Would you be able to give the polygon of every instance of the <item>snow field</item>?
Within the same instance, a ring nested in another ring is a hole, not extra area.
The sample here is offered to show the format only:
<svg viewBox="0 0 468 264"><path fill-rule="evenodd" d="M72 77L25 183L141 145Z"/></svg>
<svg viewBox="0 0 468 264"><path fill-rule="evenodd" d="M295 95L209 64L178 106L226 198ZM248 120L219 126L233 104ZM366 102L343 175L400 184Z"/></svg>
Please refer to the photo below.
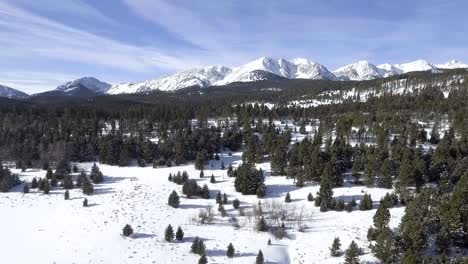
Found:
<svg viewBox="0 0 468 264"><path fill-rule="evenodd" d="M334 196L347 201L354 197L358 202L364 193L370 193L375 205L372 211L332 212L323 213L305 198L310 191L315 196L320 186L312 185L301 188L296 188L291 178L269 176L270 167L268 163L257 164L265 171L268 196L260 200L255 196L244 196L234 190L233 178L226 177L226 172L219 169L221 161L210 161L205 170L205 179L199 179L199 172L191 165L163 168L120 167L105 165L98 165L105 176L104 183L95 185L96 193L88 197L90 208L81 207L84 196L79 188L70 191L71 200L64 200L62 187L53 188L49 196L35 190L23 195L21 185L10 192L0 194L0 223L6 228L0 242L5 262L14 263L196 263L200 256L190 253L190 245L197 235L206 243L208 263L254 263L258 250L262 250L268 263L341 263L343 258L331 258L328 251L335 236L340 238L344 250L353 239L364 249L365 255L361 256L361 260L376 261L366 248L368 244L366 236L379 200L390 190L357 186L350 186L334 189ZM269 233L261 233L254 230L255 222L251 209L260 201L265 212L273 203L280 204L288 211L303 215L301 223L304 227L301 233L295 220L286 222L288 237L278 241ZM187 199L181 194L182 187L167 180L169 174L185 170L200 186L209 185L211 199ZM164 230L170 223L176 231L179 225L185 232L184 242L167 243L164 239ZM212 205L216 216L212 225L201 225L193 220L207 205ZM228 194L229 202L225 207L228 216L221 218L214 199L218 191ZM14 169L24 181L29 182L35 177L45 177L45 170L29 170L23 173ZM171 191L175 189L181 198L180 208L176 209L167 205L167 199ZM391 208L391 227L396 227L400 221L404 207ZM238 152L232 156L222 155L226 168L231 163L235 167L239 166L242 153ZM129 223L136 233L134 238L125 238L121 236L123 226ZM226 258L226 247L232 242L236 250L235 258L231 259ZM237 197L247 216L239 216L239 211L232 207L232 202ZM89 171L93 163L80 163L77 167ZM285 205L284 198L289 191L293 202ZM212 185L209 180L212 173L218 182ZM269 238L272 242L271 246L266 245Z"/></svg>

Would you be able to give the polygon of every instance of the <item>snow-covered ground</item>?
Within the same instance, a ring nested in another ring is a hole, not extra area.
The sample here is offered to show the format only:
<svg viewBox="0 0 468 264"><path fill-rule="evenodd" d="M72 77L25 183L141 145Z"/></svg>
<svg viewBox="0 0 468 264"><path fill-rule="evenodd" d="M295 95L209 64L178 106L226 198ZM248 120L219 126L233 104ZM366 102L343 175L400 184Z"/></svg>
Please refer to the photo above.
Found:
<svg viewBox="0 0 468 264"><path fill-rule="evenodd" d="M2 252L2 262L11 263L196 263L200 257L189 252L192 240L197 236L203 239L207 247L208 263L253 263L259 249L263 251L267 263L341 263L345 257L331 258L329 249L335 236L340 238L344 250L353 239L364 249L363 261L376 261L367 248L368 244L366 236L379 200L390 190L357 186L350 186L334 189L334 195L346 201L354 198L359 202L364 193L370 193L374 201L374 211L322 212L306 199L308 193L316 194L319 185L297 188L291 179L269 176L269 163L258 164L265 172L268 195L260 201L265 210L276 201L290 212L303 215L304 230L299 231L294 221L286 222L288 237L278 241L270 233L261 233L254 230L255 219L249 216L259 200L254 196L244 196L234 190L233 178L228 178L225 171L219 169L221 161L210 161L205 170L205 179L199 179L199 171L195 170L193 165L154 169L150 167L142 168L99 165L105 177L104 183L95 185L96 193L88 197L90 208L81 207L84 196L79 189L70 190L70 201L63 198L64 190L58 186L47 196L35 190L23 195L21 185L16 187L9 193L0 193L0 226L4 226L0 240ZM168 181L169 172L185 171L201 185L207 184L211 192L211 199L186 199L181 193L182 186ZM164 242L164 231L169 223L176 229L180 225L185 233L184 242ZM203 208L211 204L216 215L213 225L200 225L193 220ZM225 207L228 216L223 217L218 213L215 197L218 191L227 194L230 202ZM33 177L45 177L45 171L28 169L25 173L13 169L25 181L30 182ZM175 209L167 205L168 195L175 189L181 197L181 208ZM391 226L396 227L400 221L404 207L391 208ZM226 168L230 163L235 167L239 165L242 152L232 156L222 155ZM134 238L125 238L121 236L124 224L131 224L136 234ZM239 216L239 210L233 209L231 201L237 197L248 216ZM237 251L234 259L226 258L226 248L231 241ZM81 163L78 168L89 171L92 163ZM284 204L284 198L288 191L291 196L293 203ZM211 173L216 177L217 183L210 184ZM272 245L267 245L268 238L272 240Z"/></svg>

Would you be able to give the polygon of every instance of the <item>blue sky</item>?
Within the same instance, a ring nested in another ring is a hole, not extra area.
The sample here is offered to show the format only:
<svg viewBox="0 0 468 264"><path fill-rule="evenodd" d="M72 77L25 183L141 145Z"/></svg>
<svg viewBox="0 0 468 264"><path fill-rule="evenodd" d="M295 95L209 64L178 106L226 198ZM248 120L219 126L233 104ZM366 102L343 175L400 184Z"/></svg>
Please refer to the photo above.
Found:
<svg viewBox="0 0 468 264"><path fill-rule="evenodd" d="M468 4L465 0L441 1L365 0L356 1L342 0L291 0L285 1L257 0L71 0L0 0L0 83L31 93L52 89L64 82L83 76L93 76L110 83L144 80L195 66L214 65L238 66L259 57L268 56L287 59L301 57L323 64L330 70L363 59L376 63L400 63L420 59L426 59L434 63L442 63L452 59L468 62L468 33L465 28L468 23Z"/></svg>

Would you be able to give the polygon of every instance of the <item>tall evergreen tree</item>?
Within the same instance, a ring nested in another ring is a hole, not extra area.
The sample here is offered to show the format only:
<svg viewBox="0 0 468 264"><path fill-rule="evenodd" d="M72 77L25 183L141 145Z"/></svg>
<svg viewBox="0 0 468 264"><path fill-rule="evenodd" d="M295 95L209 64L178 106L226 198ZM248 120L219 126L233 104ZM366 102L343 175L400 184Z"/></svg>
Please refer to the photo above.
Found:
<svg viewBox="0 0 468 264"><path fill-rule="evenodd" d="M341 251L340 247L341 247L340 239L337 237L335 237L331 247L330 250L330 252L331 256L336 257L340 256L341 255Z"/></svg>
<svg viewBox="0 0 468 264"><path fill-rule="evenodd" d="M174 232L172 226L169 224L165 230L165 240L168 242L172 242L174 239Z"/></svg>
<svg viewBox="0 0 468 264"><path fill-rule="evenodd" d="M178 208L180 203L180 199L178 195L175 191L175 189L170 195L168 199L168 203L171 207L176 208Z"/></svg>
<svg viewBox="0 0 468 264"><path fill-rule="evenodd" d="M233 243L229 243L229 245L228 245L226 254L228 258L233 258L235 253L235 250L233 245L231 244Z"/></svg>
<svg viewBox="0 0 468 264"><path fill-rule="evenodd" d="M184 233L180 226L179 226L176 232L176 235L175 236L178 241L182 241L184 237Z"/></svg>
<svg viewBox="0 0 468 264"><path fill-rule="evenodd" d="M345 264L360 264L359 255L360 250L356 243L355 244L354 239L349 246L345 253Z"/></svg>
<svg viewBox="0 0 468 264"><path fill-rule="evenodd" d="M256 258L256 264L263 264L265 263L263 253L260 249L259 251Z"/></svg>

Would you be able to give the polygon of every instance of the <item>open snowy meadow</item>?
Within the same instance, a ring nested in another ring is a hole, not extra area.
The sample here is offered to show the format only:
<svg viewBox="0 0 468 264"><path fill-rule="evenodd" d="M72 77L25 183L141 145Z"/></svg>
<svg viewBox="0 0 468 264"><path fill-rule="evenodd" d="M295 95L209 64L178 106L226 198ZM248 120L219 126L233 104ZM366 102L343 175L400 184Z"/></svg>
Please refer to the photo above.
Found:
<svg viewBox="0 0 468 264"><path fill-rule="evenodd" d="M308 185L298 189L292 180L282 176L270 176L269 163L257 164L265 171L267 191L266 198L258 199L255 195L244 196L234 190L234 178L227 177L226 170L220 170L221 161L236 168L240 163L242 153L238 152L230 156L224 154L219 161L211 160L204 171L205 177L200 179L200 172L190 165L159 168L121 167L98 164L105 177L104 183L95 185L95 193L88 197L90 207L83 207L82 202L85 197L80 189L71 189L70 200L64 200L64 190L60 187L52 188L49 196L35 190L23 195L21 185L10 192L0 194L0 225L5 227L0 241L4 263L197 263L200 256L190 253L190 247L196 236L205 241L208 263L254 263L257 253L261 248L267 263L342 263L345 257L331 257L329 248L335 237L339 237L345 250L353 239L364 251L361 260L371 262L377 261L370 253L366 236L379 200L390 190L357 186L345 183L345 187L334 188L334 196L348 202L354 197L358 203L365 193L371 194L374 204L374 210L362 211L356 209L351 212L337 211L322 212L307 200L308 193L316 194L319 185ZM256 232L254 208L258 208L259 204L265 212L278 205L291 216L285 222L287 237L280 240L268 232ZM168 174L186 170L191 178L196 179L199 185L207 184L210 190L210 199L188 198L181 194L182 187L168 180ZM185 233L184 241L167 243L164 238L164 229L170 224L176 229L179 225ZM200 210L212 206L215 216L212 224L201 224L196 220ZM46 171L29 169L25 173L14 169L22 181L29 182L35 177L45 177ZM225 207L227 215L223 217L218 211L215 198L218 191L227 194L229 202ZM391 227L397 227L404 212L403 207L391 208ZM168 196L174 189L182 198L178 209L168 206ZM133 238L122 237L122 229L126 223L133 227L135 234ZM226 250L229 243L235 246L235 258L226 258ZM240 216L239 210L233 209L232 202L235 198L239 199L244 216ZM89 172L93 163L79 163L78 168ZM284 203L285 195L290 192L292 203ZM211 174L215 176L216 183L210 183Z"/></svg>

